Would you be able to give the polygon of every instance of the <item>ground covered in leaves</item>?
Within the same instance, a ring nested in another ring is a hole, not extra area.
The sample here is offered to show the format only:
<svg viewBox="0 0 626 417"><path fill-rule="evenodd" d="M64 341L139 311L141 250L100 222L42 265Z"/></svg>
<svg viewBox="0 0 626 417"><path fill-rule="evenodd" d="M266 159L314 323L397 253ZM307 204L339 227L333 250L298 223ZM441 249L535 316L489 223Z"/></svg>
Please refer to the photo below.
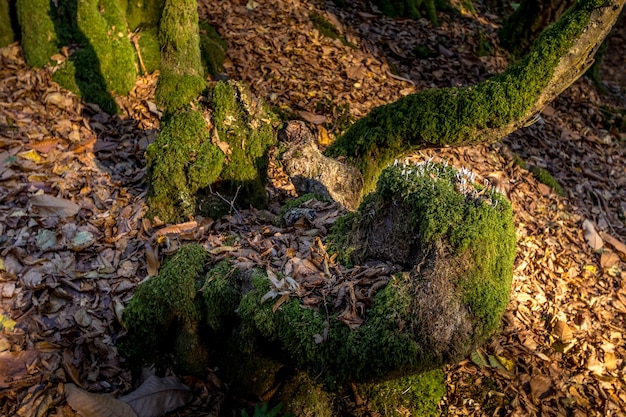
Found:
<svg viewBox="0 0 626 417"><path fill-rule="evenodd" d="M75 416L65 399L64 384L71 383L93 392L126 393L135 387L115 345L124 332L119 317L137 284L156 272L163 257L185 242L200 241L217 259L233 255L240 267L278 268L301 283L303 302L315 305L324 294L315 281L333 275L346 310L341 319L350 326L359 326L358 303L369 298L386 281L389 271L379 265L348 270L326 263L324 240L328 226L343 210L333 203L308 203L316 218L275 226L281 214L279 200L292 190L277 166L271 172L273 202L266 211L242 208L221 219L197 219L181 225L163 225L144 218L146 190L144 152L157 133L160 113L152 101L157 74L140 78L130 97L117 98L124 114L112 117L76 98L49 80L54 67L36 71L25 66L18 44L0 50L0 416ZM471 170L508 194L515 210L518 246L511 301L500 334L465 360L446 369L447 392L440 409L446 415L583 415L614 416L626 414L625 336L626 306L626 143L624 58L626 27L623 17L611 39L602 72L608 93L601 96L587 79L579 80L538 116L536 122L494 145L438 151L424 151L410 157L415 161L440 160ZM428 22L386 18L359 1L349 10L315 1L281 0L273 1L200 2L200 10L229 44L226 76L242 81L284 117L307 120L323 147L352 120L365 115L372 108L424 88L475 84L504 69L508 58L496 41L501 18L480 8L476 15L441 16L442 26L434 27ZM226 387L213 372L204 380L184 379L195 394L193 404L174 415L216 415L224 406ZM357 394L346 402L345 415L373 415ZM333 24L339 35L335 40L320 33L313 25L320 16ZM550 172L557 183L547 182L544 172Z"/></svg>

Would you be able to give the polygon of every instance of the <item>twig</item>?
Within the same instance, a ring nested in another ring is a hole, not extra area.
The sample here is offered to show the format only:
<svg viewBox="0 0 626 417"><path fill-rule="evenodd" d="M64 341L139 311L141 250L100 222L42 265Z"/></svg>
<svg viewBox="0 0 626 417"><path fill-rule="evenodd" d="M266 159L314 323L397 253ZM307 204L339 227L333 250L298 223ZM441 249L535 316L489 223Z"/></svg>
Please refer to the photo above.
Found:
<svg viewBox="0 0 626 417"><path fill-rule="evenodd" d="M144 64L141 53L139 44L139 40L141 36L141 34L137 31L135 31L131 36L131 40L136 50L138 57L138 58L143 75L147 75L148 73Z"/></svg>
<svg viewBox="0 0 626 417"><path fill-rule="evenodd" d="M235 214L244 228L244 231L249 232L250 230L245 223L243 218L239 211L234 207L234 203L239 193L241 186L237 187L235 195L231 202L224 197L218 192L213 191L211 186L209 184L209 190L212 195L216 196L229 205L230 209L229 213L232 213L234 211Z"/></svg>

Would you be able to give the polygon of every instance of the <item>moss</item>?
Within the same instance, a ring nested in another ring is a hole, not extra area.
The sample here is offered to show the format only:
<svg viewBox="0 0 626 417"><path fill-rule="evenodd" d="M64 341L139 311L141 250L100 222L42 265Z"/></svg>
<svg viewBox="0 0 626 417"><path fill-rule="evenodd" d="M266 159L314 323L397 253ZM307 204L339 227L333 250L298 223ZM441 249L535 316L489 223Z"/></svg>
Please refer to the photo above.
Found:
<svg viewBox="0 0 626 417"><path fill-rule="evenodd" d="M525 161L520 156L516 155L515 154L514 161L513 159L514 164L518 166L523 169L527 169L527 165Z"/></svg>
<svg viewBox="0 0 626 417"><path fill-rule="evenodd" d="M339 31L336 27L320 14L314 12L309 15L309 19L312 21L314 28L323 36L332 39L339 39L344 45L352 48L356 48L356 46L346 40L346 39Z"/></svg>
<svg viewBox="0 0 626 417"><path fill-rule="evenodd" d="M481 131L506 126L523 117L528 113L551 78L553 72L560 59L586 27L591 11L603 4L601 0L588 0L579 2L561 17L559 21L545 30L531 51L519 63L512 65L503 73L475 86L459 88L442 88L426 90L403 98L393 103L376 108L367 116L359 120L327 149L326 154L333 157L344 156L361 170L365 182L364 193L371 191L381 170L392 161L402 155L425 147L464 146L473 145L482 142Z"/></svg>
<svg viewBox="0 0 626 417"><path fill-rule="evenodd" d="M161 72L157 85L155 98L158 104L172 112L188 104L197 98L206 87L201 60L197 2L193 0L186 0L180 1L166 0L160 22L159 38L161 46Z"/></svg>
<svg viewBox="0 0 626 417"><path fill-rule="evenodd" d="M227 44L224 40L214 28L204 21L200 21L200 45L202 61L205 68L209 74L216 75L224 71L223 65L226 57Z"/></svg>
<svg viewBox="0 0 626 417"><path fill-rule="evenodd" d="M204 318L207 323L213 331L218 331L227 320L229 316L233 316L240 300L241 294L241 290L236 283L236 278L239 274L238 270L227 261L222 261L211 269L206 275L205 282L200 290L201 291L205 306Z"/></svg>
<svg viewBox="0 0 626 417"><path fill-rule="evenodd" d="M428 46L417 44L413 46L412 51L415 56L419 59L428 59L437 56L437 53L433 52Z"/></svg>
<svg viewBox="0 0 626 417"><path fill-rule="evenodd" d="M173 73L166 67L161 67L161 71L157 83L157 88L155 92L155 100L161 107L173 112L195 101L207 86L205 80L201 77L194 75L180 75Z"/></svg>
<svg viewBox="0 0 626 417"><path fill-rule="evenodd" d="M156 28L159 22L161 14L165 1L166 0L128 0L127 19L129 30L134 31L139 28Z"/></svg>
<svg viewBox="0 0 626 417"><path fill-rule="evenodd" d="M158 38L158 32L156 28L146 28L140 30L139 46L143 62L147 73L151 73L160 68L160 46Z"/></svg>
<svg viewBox="0 0 626 417"><path fill-rule="evenodd" d="M239 204L261 206L266 205L267 195L265 188L265 172L268 162L267 154L271 146L276 143L276 136L274 126L276 119L263 104L254 98L243 84L238 82L219 82L213 87L211 98L213 113L213 120L218 132L219 140L227 143L230 151L228 161L219 177L234 188L241 187Z"/></svg>
<svg viewBox="0 0 626 417"><path fill-rule="evenodd" d="M530 170L535 178L540 182L548 186L553 189L560 196L564 196L565 194L563 189L557 181L552 175L549 171L543 168L534 166Z"/></svg>
<svg viewBox="0 0 626 417"><path fill-rule="evenodd" d="M14 19L17 18L14 16L15 0L0 0L0 48L4 47L12 43L16 38L18 32L15 27Z"/></svg>
<svg viewBox="0 0 626 417"><path fill-rule="evenodd" d="M312 380L310 376L303 372L298 372L295 376L286 381L284 386L277 395L277 401L284 406L282 410L286 413L290 413L299 417L333 417L333 405L331 396L327 393L321 385Z"/></svg>
<svg viewBox="0 0 626 417"><path fill-rule="evenodd" d="M55 24L51 17L52 13L51 7L52 3L50 0L16 0L18 22L21 28L21 43L26 62L31 66L41 68L49 62L51 56L57 53L59 49L57 43L57 35L55 29Z"/></svg>
<svg viewBox="0 0 626 417"><path fill-rule="evenodd" d="M123 314L123 321L128 330L129 338L122 346L122 350L133 366L156 361L165 353L173 349L173 345L167 346L168 342L175 344L178 328L182 326L188 326L183 337L194 338L194 327L199 318L200 310L196 301L197 289L197 277L204 267L208 254L204 248L197 244L183 246L171 257L165 261L158 275L139 285Z"/></svg>
<svg viewBox="0 0 626 417"><path fill-rule="evenodd" d="M358 384L359 393L365 397L372 410L385 416L402 417L407 415L425 417L435 417L440 415L439 405L445 393L445 375L441 369L435 369L426 373L411 375L382 382Z"/></svg>
<svg viewBox="0 0 626 417"><path fill-rule="evenodd" d="M149 145L146 156L150 181L150 191L148 196L149 216L158 216L162 221L171 222L183 219L194 214L196 209L196 192L200 189L209 185L216 180L222 168L225 156L221 150L211 142L206 122L201 113L190 109L185 109L172 114L168 113L164 116L160 131L155 142Z"/></svg>

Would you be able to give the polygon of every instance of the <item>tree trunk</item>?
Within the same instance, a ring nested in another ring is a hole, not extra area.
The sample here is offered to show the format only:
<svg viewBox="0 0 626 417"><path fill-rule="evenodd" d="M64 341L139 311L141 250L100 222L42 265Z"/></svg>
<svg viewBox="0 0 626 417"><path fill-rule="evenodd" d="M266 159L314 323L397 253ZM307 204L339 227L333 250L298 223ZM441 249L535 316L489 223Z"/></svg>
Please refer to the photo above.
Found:
<svg viewBox="0 0 626 417"><path fill-rule="evenodd" d="M546 27L554 22L570 7L574 4L574 0L522 0L518 9L506 20L500 33L500 39L503 46L509 50L514 57L521 57L529 51L532 45Z"/></svg>

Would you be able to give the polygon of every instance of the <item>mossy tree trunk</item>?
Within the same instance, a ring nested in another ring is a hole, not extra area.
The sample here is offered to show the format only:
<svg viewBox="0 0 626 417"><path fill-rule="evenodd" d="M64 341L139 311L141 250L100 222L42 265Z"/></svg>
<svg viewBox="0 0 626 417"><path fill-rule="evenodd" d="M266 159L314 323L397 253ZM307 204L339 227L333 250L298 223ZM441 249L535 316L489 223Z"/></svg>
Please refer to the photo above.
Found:
<svg viewBox="0 0 626 417"><path fill-rule="evenodd" d="M518 8L505 22L499 34L502 45L509 50L514 57L520 57L529 51L533 43L547 26L553 23L570 7L574 4L575 0L522 0Z"/></svg>

